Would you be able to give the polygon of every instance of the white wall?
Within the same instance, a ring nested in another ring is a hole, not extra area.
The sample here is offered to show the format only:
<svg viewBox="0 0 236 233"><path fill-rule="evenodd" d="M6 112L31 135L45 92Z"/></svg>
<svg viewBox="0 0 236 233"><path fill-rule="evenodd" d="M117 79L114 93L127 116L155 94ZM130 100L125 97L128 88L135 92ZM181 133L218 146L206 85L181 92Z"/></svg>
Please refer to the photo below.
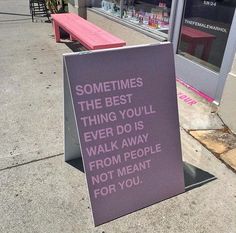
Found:
<svg viewBox="0 0 236 233"><path fill-rule="evenodd" d="M68 2L68 6L69 12L72 12L77 14L83 18L87 19L87 15L86 0L74 0L75 5L73 5Z"/></svg>
<svg viewBox="0 0 236 233"><path fill-rule="evenodd" d="M218 112L220 116L226 125L235 133L236 133L236 54L234 60L233 65L231 71L228 76L226 80L226 83L224 89L222 98L219 109L219 112Z"/></svg>

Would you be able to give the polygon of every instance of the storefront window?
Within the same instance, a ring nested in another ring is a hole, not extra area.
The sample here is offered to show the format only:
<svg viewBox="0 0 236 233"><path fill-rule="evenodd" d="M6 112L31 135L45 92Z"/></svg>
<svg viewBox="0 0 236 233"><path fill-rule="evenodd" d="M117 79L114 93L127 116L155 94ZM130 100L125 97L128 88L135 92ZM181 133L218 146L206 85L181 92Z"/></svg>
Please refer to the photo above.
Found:
<svg viewBox="0 0 236 233"><path fill-rule="evenodd" d="M101 3L101 9L106 12L119 17L122 17L121 11L122 5L122 1L116 1L106 0L102 0Z"/></svg>
<svg viewBox="0 0 236 233"><path fill-rule="evenodd" d="M101 10L111 15L119 17L126 21L143 29L148 30L152 32L160 32L168 34L171 5L172 0L142 0L143 1L135 0L101 0Z"/></svg>
<svg viewBox="0 0 236 233"><path fill-rule="evenodd" d="M221 66L228 37L232 21L234 14L236 4L236 0L186 0L185 9L183 16L182 23L181 31L179 41L178 53L185 57L194 61L210 69L215 71L219 71Z"/></svg>

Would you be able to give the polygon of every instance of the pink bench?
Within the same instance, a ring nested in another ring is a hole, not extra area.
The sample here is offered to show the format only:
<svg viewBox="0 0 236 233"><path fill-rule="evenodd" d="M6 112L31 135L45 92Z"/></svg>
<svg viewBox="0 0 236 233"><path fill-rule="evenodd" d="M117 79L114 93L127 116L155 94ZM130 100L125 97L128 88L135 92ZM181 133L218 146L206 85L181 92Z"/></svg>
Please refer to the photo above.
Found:
<svg viewBox="0 0 236 233"><path fill-rule="evenodd" d="M88 21L75 14L71 13L66 13L64 14L53 14L52 16L53 20L53 24L56 42L60 42L60 35L59 28L61 28L70 34L70 39L73 40L77 40L85 47L90 50L110 48L120 47L126 45L126 42L114 36L100 28Z"/></svg>

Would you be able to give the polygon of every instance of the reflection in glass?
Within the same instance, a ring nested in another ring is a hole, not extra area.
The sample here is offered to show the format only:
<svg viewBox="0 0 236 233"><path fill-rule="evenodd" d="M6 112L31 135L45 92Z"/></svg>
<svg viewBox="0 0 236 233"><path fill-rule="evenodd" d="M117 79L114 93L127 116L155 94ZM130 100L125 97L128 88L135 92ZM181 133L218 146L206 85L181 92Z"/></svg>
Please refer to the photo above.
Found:
<svg viewBox="0 0 236 233"><path fill-rule="evenodd" d="M181 31L179 40L178 53L194 61L215 71L219 71L220 69L224 53L231 25L235 9L236 0L186 0L184 13L182 21Z"/></svg>
<svg viewBox="0 0 236 233"><path fill-rule="evenodd" d="M155 32L160 32L168 34L170 13L171 11L171 6L172 0L143 0L141 1L137 0L101 0L101 9L107 13L119 17L128 22L144 29Z"/></svg>

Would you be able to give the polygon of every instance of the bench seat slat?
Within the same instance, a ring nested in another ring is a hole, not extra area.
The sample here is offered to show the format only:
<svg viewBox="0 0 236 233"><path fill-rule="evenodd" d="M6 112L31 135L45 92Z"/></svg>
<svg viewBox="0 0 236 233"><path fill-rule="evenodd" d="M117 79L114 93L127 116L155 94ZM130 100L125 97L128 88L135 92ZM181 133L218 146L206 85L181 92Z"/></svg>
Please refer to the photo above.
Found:
<svg viewBox="0 0 236 233"><path fill-rule="evenodd" d="M73 38L77 39L86 47L90 49L97 49L108 48L124 46L126 43L122 40L114 36L100 28L88 21L72 13L66 13L64 14L53 14L52 17L55 24L62 28L70 34Z"/></svg>

